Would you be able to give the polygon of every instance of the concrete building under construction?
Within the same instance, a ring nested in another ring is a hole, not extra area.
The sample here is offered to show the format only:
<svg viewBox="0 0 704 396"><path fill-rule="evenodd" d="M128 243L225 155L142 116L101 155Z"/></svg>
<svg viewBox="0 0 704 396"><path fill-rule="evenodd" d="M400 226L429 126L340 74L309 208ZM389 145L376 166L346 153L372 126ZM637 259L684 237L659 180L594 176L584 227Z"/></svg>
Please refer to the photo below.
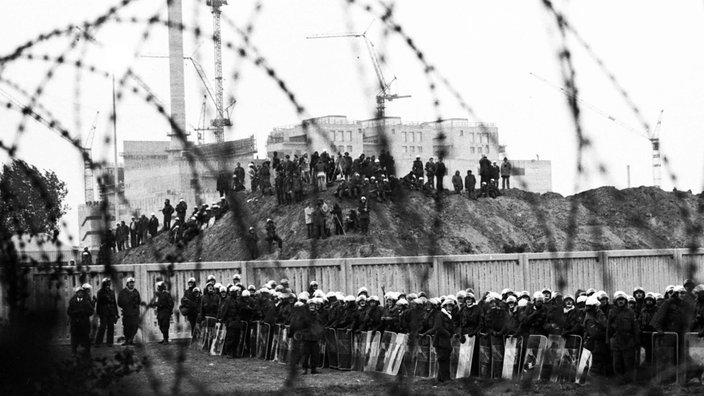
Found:
<svg viewBox="0 0 704 396"><path fill-rule="evenodd" d="M448 169L448 176L452 176L457 169L463 177L469 169L478 175L478 161L485 154L490 160L499 162L505 156L505 148L499 144L499 136L498 127L492 123L477 123L461 118L446 119L438 122L413 122L403 121L398 117L389 117L359 121L351 120L342 115L333 115L306 120L297 125L274 128L267 139L267 155L272 158L274 152L292 155L327 150L330 154L349 152L352 157L357 157L363 153L367 156L378 155L383 147L382 142L382 130L387 140L387 146L395 160L397 176L403 176L409 172L416 157L421 157L424 163L431 157L437 158L437 154L443 148L446 154L444 160ZM534 192L547 192L552 190L551 171L551 162L544 160L522 160L510 159L513 166L512 187L521 187ZM444 134L444 140L438 138L440 133Z"/></svg>
<svg viewBox="0 0 704 396"><path fill-rule="evenodd" d="M232 125L222 103L222 61L219 55L221 49L219 21L220 7L228 3L224 0L210 0L206 3L214 12L214 30L217 34L214 43L216 59L215 70L215 89L211 88L205 78L201 76L208 92L214 91L216 118L211 121L211 127L205 129L213 132L217 142L210 144L195 144L188 140L185 115L186 101L184 82L184 62L181 0L172 0L168 2L169 35L168 33L170 104L171 129L167 134L169 140L133 141L123 141L123 150L124 165L120 173L121 191L117 211L114 205L114 194L101 195L100 201L93 201L93 186L90 182L92 175L86 177L86 203L79 206L79 218L81 243L93 249L99 247L101 230L104 223L112 227L119 221L129 222L132 215L157 213L162 208L165 199L170 199L174 205L182 198L187 202L190 208L199 203L211 203L220 199L215 189L217 175L221 169L233 170L237 162L249 163L256 152L256 144L253 136L233 141L224 141L224 127ZM107 212L102 202L106 199L110 201Z"/></svg>

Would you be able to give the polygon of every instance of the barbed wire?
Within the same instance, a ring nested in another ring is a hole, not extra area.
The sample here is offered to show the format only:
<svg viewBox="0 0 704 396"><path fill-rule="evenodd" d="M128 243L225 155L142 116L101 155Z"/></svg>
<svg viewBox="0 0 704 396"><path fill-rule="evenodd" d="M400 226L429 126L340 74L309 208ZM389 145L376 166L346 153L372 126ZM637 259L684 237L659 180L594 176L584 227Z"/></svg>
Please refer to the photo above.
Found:
<svg viewBox="0 0 704 396"><path fill-rule="evenodd" d="M99 170L108 167L106 161L95 162L80 143L83 77L86 72L107 79L111 73L82 61L91 47L88 35L109 24L144 26L140 43L132 54L135 60L155 28L177 29L189 34L197 43L200 38L213 43L213 36L205 34L194 20L193 26L163 20L160 16L161 10L148 18L119 16L119 12L136 1L123 0L97 17L82 24L80 33L76 33L74 25L44 33L18 46L8 54L0 57L0 81L27 98L27 104L23 105L10 97L0 103L4 109L21 115L12 144L0 141L0 148L12 159L16 159L21 137L27 129L27 123L32 119L57 133L82 155L84 162L92 169ZM394 2L377 1L376 6L357 0L341 1L348 16L347 27L353 27L349 14L354 6L383 23L380 63L386 64L386 40L397 35L414 55L423 74L435 118L434 126L439 149L435 154L441 161L448 156L439 88L447 90L453 99L471 118L479 121L482 132L488 131L475 110L459 91L440 71L396 18ZM575 37L622 97L645 130L650 132L650 124L644 119L638 106L604 61L550 0L542 0L543 7L556 26L560 36L556 54L564 85L568 93L567 102L577 142L575 192L581 189L580 181L586 172L584 155L593 145L583 129L576 80L576 69L568 43L568 33ZM242 44L223 40L223 47L235 55L235 63L230 73L233 83L230 99L236 99L244 63L248 61L275 83L301 121L308 153L312 151L312 134L316 134L334 153L336 146L279 72L258 49L252 38L263 7L263 2L257 1L245 27L241 28L225 15L222 20L242 38ZM150 87L134 83L141 77L129 66L118 79L115 96L119 105L127 93L138 97L155 113L168 124L184 148L183 155L188 165L198 206L202 204L202 186L198 163L208 172L215 173L220 169L218 161L209 159L201 149L188 140L188 134L157 100ZM74 70L74 132L63 126L42 100L48 84L54 80L58 69L66 65ZM176 363L177 380L169 391L164 391L150 360L144 360L144 366L152 391L157 394L178 393L181 384L187 381L202 392L208 392L204 381L187 375L185 346L180 346L176 355L162 355ZM49 67L32 93L3 74L8 66L21 60L49 63ZM443 236L443 214L446 210L446 197L439 195L435 201L427 235L429 256L442 254L439 242ZM694 215L682 194L677 194L677 202L690 239L688 246L692 252L697 250L704 205L700 203ZM559 245L538 196L530 195L527 200L548 241L547 250L556 254ZM249 225L255 222L242 199L236 197L229 199L230 216L242 241ZM8 292L21 299L26 297L20 260L5 268L3 280L10 285ZM181 257L187 247L179 245L176 256L166 256L151 239L146 246L158 262L168 259L160 274L168 281L173 277L177 258ZM579 232L578 223L580 200L573 198L570 203L566 234L565 250L572 251ZM32 53L37 44L70 38L71 42L56 55ZM567 284L567 262L555 261L558 290L564 290ZM379 148L391 152L387 132L383 120L377 124ZM408 198L403 194L390 205L401 213L408 213ZM204 249L203 234L199 233L194 241L198 265ZM117 279L114 258L110 253L104 272ZM315 238L310 245L312 263L320 256L320 242ZM663 155L663 164L673 184L678 181L667 157ZM33 175L27 175L45 200L47 192ZM65 270L63 257L59 256L53 269L57 274ZM109 229L109 211L107 203L101 211L105 220L104 228ZM297 373L290 369L286 383L293 388ZM115 204L131 208L129 200L123 194ZM687 263L687 272L693 279L696 269L693 264ZM606 175L609 171L603 162L598 161L599 172ZM358 70L360 80L366 80L366 72L360 63ZM356 40L351 44L355 55L361 52ZM466 382L467 389L480 394L481 390ZM422 275L423 281L428 281L430 274L427 267ZM311 196L315 200L320 199L321 192L316 189ZM80 41L81 45L75 59L71 56ZM498 145L497 136L488 134L493 144ZM401 376L398 383L403 387L408 379ZM282 260L275 259L276 268L282 268ZM61 247L61 242L55 237L51 243ZM602 234L598 227L593 231L596 238ZM194 16L202 9L194 4ZM106 148L112 143L108 136L104 143ZM142 345L137 351L147 354ZM147 306L154 302L155 297L151 297ZM471 284L472 280L465 278L464 283ZM521 181L521 188L526 189L526 183ZM99 186L103 191L106 187L102 182ZM117 116L111 112L110 120Z"/></svg>

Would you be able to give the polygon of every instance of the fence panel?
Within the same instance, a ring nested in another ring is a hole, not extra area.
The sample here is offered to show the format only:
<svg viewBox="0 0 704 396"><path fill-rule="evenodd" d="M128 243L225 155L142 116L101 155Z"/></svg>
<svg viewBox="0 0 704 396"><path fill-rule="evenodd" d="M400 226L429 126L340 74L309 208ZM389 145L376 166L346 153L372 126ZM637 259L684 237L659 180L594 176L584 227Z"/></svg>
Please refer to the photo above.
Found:
<svg viewBox="0 0 704 396"><path fill-rule="evenodd" d="M593 257L561 257L530 258L528 261L528 276L526 283L531 294L546 287L551 289L560 291L564 294L572 294L579 288L586 289L592 287L599 289L603 287L603 273L602 264L598 260L598 255Z"/></svg>
<svg viewBox="0 0 704 396"><path fill-rule="evenodd" d="M254 262L248 263L247 277L256 287L260 287L269 280L275 280L278 284L280 280L285 278L289 280L289 285L294 292L299 293L307 290L311 281L317 281L320 289L326 292L330 290L341 290L342 278L341 273L344 269L344 259L339 260L301 261L284 262L280 263Z"/></svg>
<svg viewBox="0 0 704 396"><path fill-rule="evenodd" d="M440 290L442 294L454 294L459 290L463 290L471 287L474 291L474 295L478 298L488 291L500 291L504 288L509 287L519 291L524 287L523 270L518 256L512 259L501 259L471 260L465 261L443 260L440 282Z"/></svg>
<svg viewBox="0 0 704 396"><path fill-rule="evenodd" d="M641 286L647 291L654 291L663 293L667 285L681 285L684 280L676 262L674 254L650 254L646 252L641 254L624 254L619 257L609 253L607 268L610 281L605 285L605 289L610 295L619 290L631 294L634 287Z"/></svg>
<svg viewBox="0 0 704 396"><path fill-rule="evenodd" d="M353 290L347 290L355 295L358 289L363 286L369 290L370 295L383 296L382 288L386 291L404 291L408 293L424 291L427 293L434 294L430 287L434 274L433 259L422 258L418 261L404 259L395 264L393 259L380 258L381 263L375 263L370 259L350 260L349 288Z"/></svg>

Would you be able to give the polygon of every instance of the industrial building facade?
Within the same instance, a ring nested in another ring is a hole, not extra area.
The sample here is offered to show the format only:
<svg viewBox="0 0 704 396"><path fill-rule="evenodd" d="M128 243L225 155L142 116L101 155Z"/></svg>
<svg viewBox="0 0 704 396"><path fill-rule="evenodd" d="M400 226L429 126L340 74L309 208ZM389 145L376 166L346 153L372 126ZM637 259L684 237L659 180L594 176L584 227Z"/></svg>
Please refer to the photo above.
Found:
<svg viewBox="0 0 704 396"><path fill-rule="evenodd" d="M332 115L305 120L301 124L274 128L267 138L267 155L271 158L274 152L278 152L280 156L327 151L332 154L348 152L353 158L363 153L367 156L378 155L383 147L382 140L382 130L387 140L386 146L395 160L397 176L403 176L409 172L413 161L419 156L425 163L430 157L437 158L437 153L444 148L445 154L444 161L448 169L448 178L458 170L463 177L469 169L478 174L478 161L485 154L490 160L499 162L504 156L504 147L500 145L498 127L492 123L477 123L461 118L446 119L435 122L404 122L398 117L355 121L341 115ZM512 185L536 192L547 192L552 190L550 161L511 159L513 167ZM440 134L444 134L444 139L439 139Z"/></svg>

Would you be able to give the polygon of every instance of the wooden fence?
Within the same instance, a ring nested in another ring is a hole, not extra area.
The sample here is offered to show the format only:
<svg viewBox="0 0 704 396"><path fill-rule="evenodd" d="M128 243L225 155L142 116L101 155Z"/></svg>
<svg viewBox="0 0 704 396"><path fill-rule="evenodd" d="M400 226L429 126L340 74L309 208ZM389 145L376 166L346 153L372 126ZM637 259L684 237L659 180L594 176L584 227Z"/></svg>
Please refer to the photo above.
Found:
<svg viewBox="0 0 704 396"><path fill-rule="evenodd" d="M382 290L414 292L423 291L432 296L454 293L458 290L472 287L476 294L508 288L533 292L546 287L568 293L591 287L607 291L610 295L618 289L630 294L635 286L642 286L648 291L663 292L668 284L681 284L691 268L695 282L704 282L704 248L692 253L686 249L664 249L660 250L630 250L586 252L503 254L333 259L314 260L178 263L172 267L162 264L116 265L117 277L113 282L117 293L122 289L126 276L136 277L136 286L145 302L153 300L155 283L160 280L169 280L176 305L171 332L171 338L188 337L190 330L186 320L178 314L178 306L189 278L193 276L202 287L208 275L213 275L223 284L230 283L234 274L240 274L245 285L254 284L258 289L268 280L289 279L291 288L297 292L306 290L310 281L316 280L324 291L333 290L355 295L359 287L366 286L372 295L382 296ZM30 268L27 275L31 280L29 307L55 309L65 313L74 286L88 282L96 293L103 275L97 267L81 273L72 273L65 267L57 278L56 273ZM141 337L146 340L161 340L153 309L144 309ZM60 315L61 319L54 338L59 342L69 342L68 323L65 315ZM0 284L0 317L7 318L8 310L5 292ZM121 323L117 321L116 336L122 335Z"/></svg>

